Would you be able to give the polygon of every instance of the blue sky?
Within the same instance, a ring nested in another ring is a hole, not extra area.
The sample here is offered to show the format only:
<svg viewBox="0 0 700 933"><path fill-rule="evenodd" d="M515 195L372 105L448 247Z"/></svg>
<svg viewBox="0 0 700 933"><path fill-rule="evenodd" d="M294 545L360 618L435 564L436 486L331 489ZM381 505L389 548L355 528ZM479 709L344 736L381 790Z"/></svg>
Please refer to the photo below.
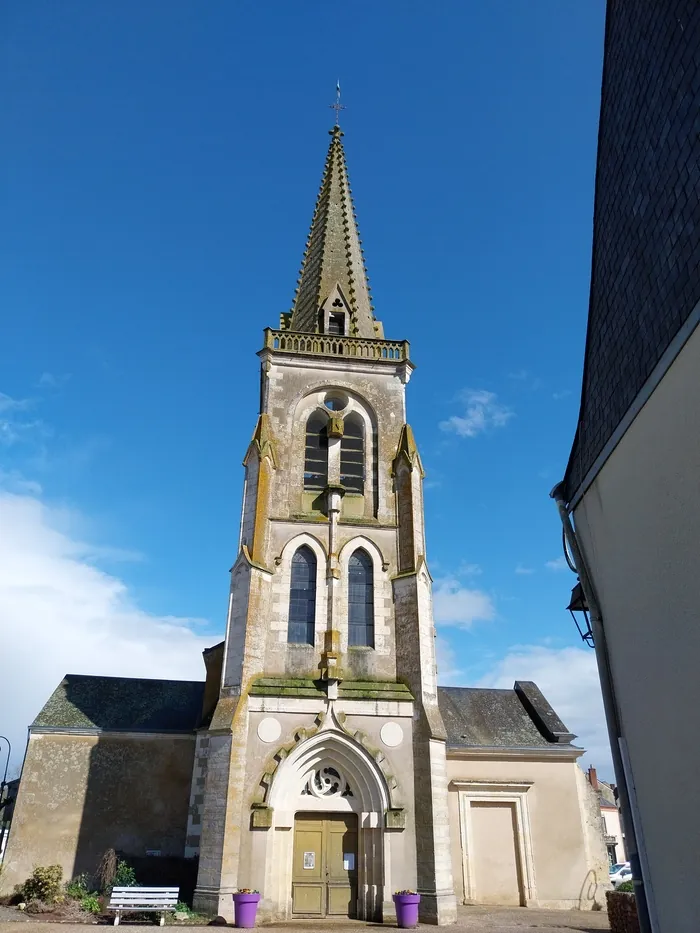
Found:
<svg viewBox="0 0 700 933"><path fill-rule="evenodd" d="M198 677L199 663L168 655L163 642L194 655L224 628L229 568L235 557L245 450L256 419L261 331L290 306L326 151L335 81L342 83L346 152L376 308L388 337L409 339L417 369L408 388L408 412L425 461L429 561L435 580L443 678L451 683L509 685L515 677L537 680L606 768L592 652L581 646L565 607L574 580L560 567L561 528L548 491L562 476L576 423L587 309L604 3L512 0L340 4L171 0L95 4L89 0L13 0L2 7L0 37L3 225L0 234L0 465L4 546L25 555L0 584L0 626L14 636L21 627L44 673L7 729L19 733L64 669Z"/></svg>

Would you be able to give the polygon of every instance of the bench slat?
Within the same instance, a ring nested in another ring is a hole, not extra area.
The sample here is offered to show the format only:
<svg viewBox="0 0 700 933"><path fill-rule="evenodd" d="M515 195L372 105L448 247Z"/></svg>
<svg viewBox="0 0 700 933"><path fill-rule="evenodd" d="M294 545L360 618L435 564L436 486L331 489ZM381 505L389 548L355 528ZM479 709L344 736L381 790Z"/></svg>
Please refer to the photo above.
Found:
<svg viewBox="0 0 700 933"><path fill-rule="evenodd" d="M156 906L166 904L173 904L177 903L175 899L163 900L157 900L143 899L141 900L131 900L127 901L121 900L110 902L110 906L142 904L146 906Z"/></svg>
<svg viewBox="0 0 700 933"><path fill-rule="evenodd" d="M117 909L121 912L125 913L156 912L162 912L164 908L160 907L153 907L141 906L137 908L132 907L128 907L110 908L111 909Z"/></svg>
<svg viewBox="0 0 700 933"><path fill-rule="evenodd" d="M143 899L133 899L125 900L119 899L109 902L112 904L135 904L142 903L148 905L156 905L161 904L176 903L176 899L173 898L169 899L150 899L147 898Z"/></svg>
<svg viewBox="0 0 700 933"><path fill-rule="evenodd" d="M118 887L116 886L112 888L112 892L120 894L125 893L150 893L154 892L163 893L179 893L179 887L168 887L164 886L154 887L148 887L130 886Z"/></svg>
<svg viewBox="0 0 700 933"><path fill-rule="evenodd" d="M166 898L171 899L179 895L172 893L159 892L147 893L149 892L142 894L136 894L132 895L128 894L121 894L113 895L113 898L118 899L124 898L129 899L146 899L146 900L154 898L158 899L161 898Z"/></svg>

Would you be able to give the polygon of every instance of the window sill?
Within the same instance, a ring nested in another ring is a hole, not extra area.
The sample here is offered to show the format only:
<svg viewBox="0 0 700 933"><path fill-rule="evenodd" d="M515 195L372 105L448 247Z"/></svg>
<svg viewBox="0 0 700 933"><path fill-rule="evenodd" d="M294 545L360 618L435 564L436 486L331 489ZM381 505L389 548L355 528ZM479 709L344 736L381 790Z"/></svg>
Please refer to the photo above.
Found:
<svg viewBox="0 0 700 933"><path fill-rule="evenodd" d="M367 652L372 651L372 652L376 650L374 646L352 645L348 645L348 650L351 651Z"/></svg>

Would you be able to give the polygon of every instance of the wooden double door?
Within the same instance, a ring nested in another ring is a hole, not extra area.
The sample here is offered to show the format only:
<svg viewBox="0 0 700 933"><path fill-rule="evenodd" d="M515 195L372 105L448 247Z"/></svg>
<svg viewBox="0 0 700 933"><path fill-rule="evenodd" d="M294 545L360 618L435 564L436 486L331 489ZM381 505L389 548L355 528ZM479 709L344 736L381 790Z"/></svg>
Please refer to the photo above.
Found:
<svg viewBox="0 0 700 933"><path fill-rule="evenodd" d="M292 883L292 910L296 917L356 917L357 897L357 847L358 839L357 816L353 814L298 813L295 819Z"/></svg>

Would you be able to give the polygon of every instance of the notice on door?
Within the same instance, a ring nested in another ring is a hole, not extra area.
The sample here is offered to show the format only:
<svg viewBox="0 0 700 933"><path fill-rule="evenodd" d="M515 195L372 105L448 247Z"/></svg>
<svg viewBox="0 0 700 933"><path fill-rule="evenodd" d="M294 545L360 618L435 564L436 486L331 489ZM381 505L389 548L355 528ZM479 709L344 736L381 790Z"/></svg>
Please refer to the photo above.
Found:
<svg viewBox="0 0 700 933"><path fill-rule="evenodd" d="M344 853L343 858L343 869L349 871L353 871L355 867L355 853Z"/></svg>
<svg viewBox="0 0 700 933"><path fill-rule="evenodd" d="M308 851L303 853L303 869L315 869L315 851Z"/></svg>

